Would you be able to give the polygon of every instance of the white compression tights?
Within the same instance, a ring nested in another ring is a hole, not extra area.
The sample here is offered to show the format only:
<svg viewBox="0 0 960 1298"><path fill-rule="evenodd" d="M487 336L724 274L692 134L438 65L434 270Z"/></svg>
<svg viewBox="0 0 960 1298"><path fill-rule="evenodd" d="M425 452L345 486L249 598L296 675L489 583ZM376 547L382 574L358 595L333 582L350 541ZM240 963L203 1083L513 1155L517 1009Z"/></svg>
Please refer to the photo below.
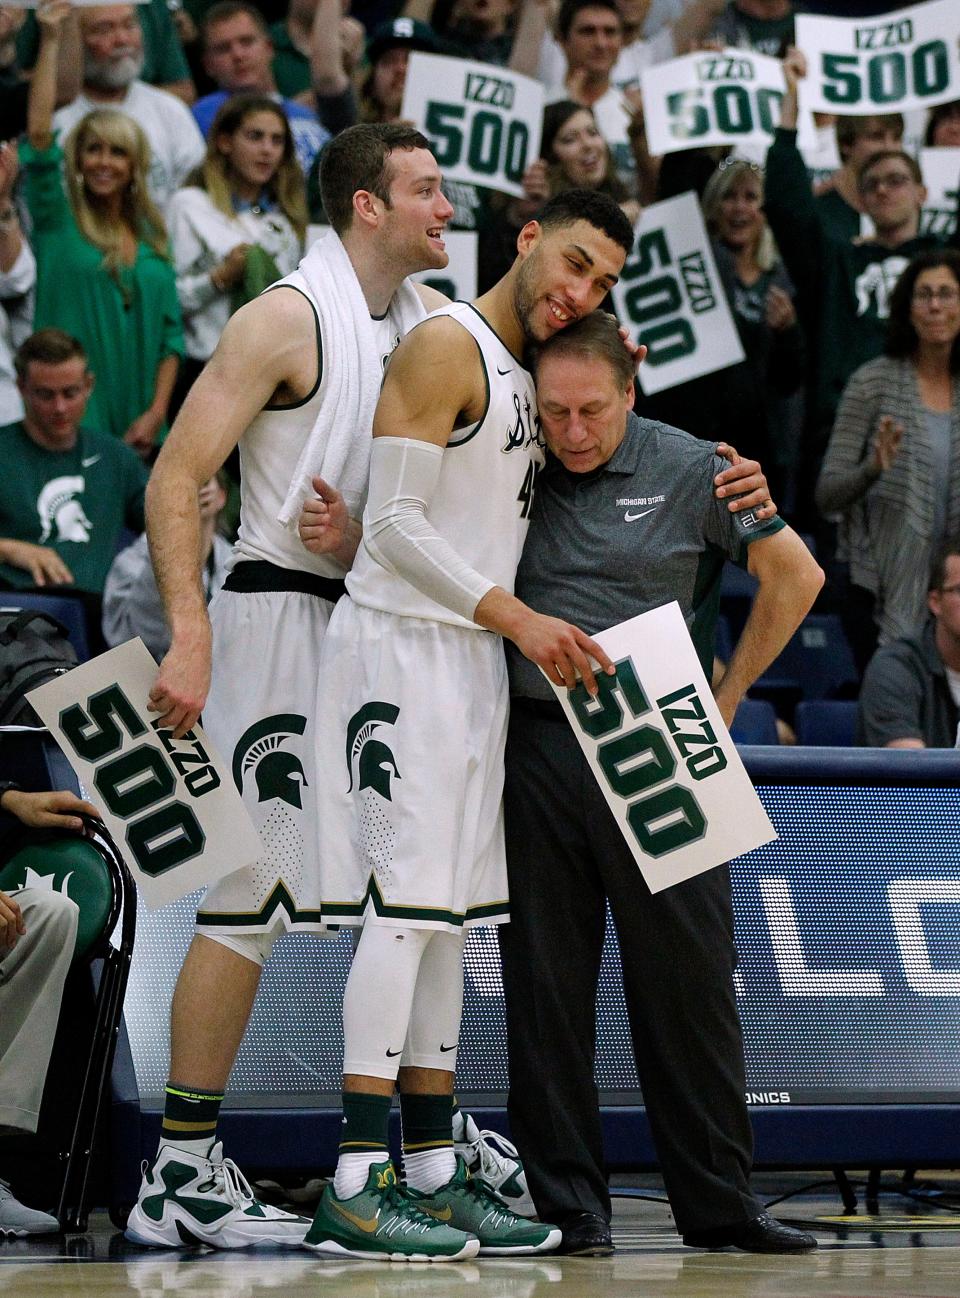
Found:
<svg viewBox="0 0 960 1298"><path fill-rule="evenodd" d="M363 928L346 985L343 1006L345 1048L344 1073L394 1080L401 1066L455 1071L463 995L462 955L465 935L427 929L391 927L368 923Z"/></svg>

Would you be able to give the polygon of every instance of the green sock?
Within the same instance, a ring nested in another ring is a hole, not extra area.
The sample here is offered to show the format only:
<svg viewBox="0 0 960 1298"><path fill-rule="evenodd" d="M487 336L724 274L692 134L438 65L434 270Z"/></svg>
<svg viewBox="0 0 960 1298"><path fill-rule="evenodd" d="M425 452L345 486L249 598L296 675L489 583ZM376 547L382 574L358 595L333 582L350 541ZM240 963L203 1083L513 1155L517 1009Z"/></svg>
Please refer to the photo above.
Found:
<svg viewBox="0 0 960 1298"><path fill-rule="evenodd" d="M160 1143L196 1154L206 1154L216 1139L216 1130L219 1112L224 1095L177 1083L169 1083L165 1089L165 1104L161 1132Z"/></svg>
<svg viewBox="0 0 960 1298"><path fill-rule="evenodd" d="M368 1153L380 1153L386 1159L388 1152L388 1136L389 1116L392 1105L392 1096L343 1092L343 1124L339 1148L339 1154Z"/></svg>
<svg viewBox="0 0 960 1298"><path fill-rule="evenodd" d="M334 1194L339 1199L351 1198L362 1191L368 1179L370 1168L389 1159L387 1139L392 1096L343 1092L343 1124L334 1181Z"/></svg>
<svg viewBox="0 0 960 1298"><path fill-rule="evenodd" d="M430 1194L450 1180L456 1168L453 1145L451 1100L449 1095L400 1094L404 1176L408 1186Z"/></svg>

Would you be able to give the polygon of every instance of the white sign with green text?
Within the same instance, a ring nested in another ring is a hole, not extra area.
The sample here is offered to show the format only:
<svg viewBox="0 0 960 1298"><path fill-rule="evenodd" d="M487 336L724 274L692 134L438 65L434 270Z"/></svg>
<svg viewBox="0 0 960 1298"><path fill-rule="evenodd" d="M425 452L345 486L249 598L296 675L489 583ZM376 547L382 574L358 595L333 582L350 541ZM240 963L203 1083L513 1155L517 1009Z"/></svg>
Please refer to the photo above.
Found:
<svg viewBox="0 0 960 1298"><path fill-rule="evenodd" d="M640 73L648 148L654 156L713 145L768 146L780 121L780 106L786 89L782 64L778 59L730 47L721 51L702 51L647 67Z"/></svg>
<svg viewBox="0 0 960 1298"><path fill-rule="evenodd" d="M960 148L929 148L920 151L919 161L927 194L921 214L921 233L946 237L953 231L957 216L960 193Z"/></svg>
<svg viewBox="0 0 960 1298"><path fill-rule="evenodd" d="M646 208L635 229L636 241L611 294L616 314L636 342L644 344L649 352L637 375L644 394L650 395L744 360L744 353L719 275L697 197L692 191Z"/></svg>
<svg viewBox="0 0 960 1298"><path fill-rule="evenodd" d="M263 844L226 766L198 725L177 740L146 707L158 666L139 637L106 652L31 692L27 697L66 755L80 782L89 792L151 907L161 906L258 859L263 854Z"/></svg>
<svg viewBox="0 0 960 1298"><path fill-rule="evenodd" d="M650 890L656 893L774 840L777 835L751 783L723 721L689 635L678 603L673 601L594 636L616 665L616 677L598 674L599 696L592 700L581 683L574 690L553 686L593 773Z"/></svg>
<svg viewBox="0 0 960 1298"><path fill-rule="evenodd" d="M400 118L414 123L428 138L445 179L468 182L519 197L523 194L521 179L528 165L538 158L545 89L539 82L505 68L415 51L410 55Z"/></svg>
<svg viewBox="0 0 960 1298"><path fill-rule="evenodd" d="M955 0L928 0L924 3L874 17L853 19L796 14L796 43L807 58L808 74L800 83L800 101L805 110L843 115L895 114L960 99L960 4Z"/></svg>

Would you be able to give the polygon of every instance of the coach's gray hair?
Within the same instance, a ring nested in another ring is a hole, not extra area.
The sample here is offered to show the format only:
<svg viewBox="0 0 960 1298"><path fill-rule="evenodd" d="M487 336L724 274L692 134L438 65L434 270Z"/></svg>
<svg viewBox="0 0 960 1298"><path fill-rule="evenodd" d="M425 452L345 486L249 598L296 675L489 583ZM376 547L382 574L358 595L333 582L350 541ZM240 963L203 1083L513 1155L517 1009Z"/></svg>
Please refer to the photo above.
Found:
<svg viewBox="0 0 960 1298"><path fill-rule="evenodd" d="M532 360L534 373L544 357L575 357L604 360L609 366L619 386L624 388L635 379L634 363L620 336L618 323L613 315L600 310L596 310L558 333L534 349Z"/></svg>

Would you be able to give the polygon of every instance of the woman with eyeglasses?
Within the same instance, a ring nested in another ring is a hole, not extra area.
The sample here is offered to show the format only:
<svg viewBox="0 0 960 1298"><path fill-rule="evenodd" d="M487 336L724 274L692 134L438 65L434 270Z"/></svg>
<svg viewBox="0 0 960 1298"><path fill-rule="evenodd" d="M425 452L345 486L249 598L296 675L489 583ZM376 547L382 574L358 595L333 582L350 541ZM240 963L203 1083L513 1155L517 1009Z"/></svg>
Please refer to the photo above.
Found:
<svg viewBox="0 0 960 1298"><path fill-rule="evenodd" d="M885 354L858 369L845 387L817 486L816 503L823 513L840 515L839 557L849 564L850 594L845 603L845 622L860 667L864 666L876 644L919 633L926 617L926 596L931 558L943 538L960 530L960 252L935 249L918 255L903 271L891 295Z"/></svg>

